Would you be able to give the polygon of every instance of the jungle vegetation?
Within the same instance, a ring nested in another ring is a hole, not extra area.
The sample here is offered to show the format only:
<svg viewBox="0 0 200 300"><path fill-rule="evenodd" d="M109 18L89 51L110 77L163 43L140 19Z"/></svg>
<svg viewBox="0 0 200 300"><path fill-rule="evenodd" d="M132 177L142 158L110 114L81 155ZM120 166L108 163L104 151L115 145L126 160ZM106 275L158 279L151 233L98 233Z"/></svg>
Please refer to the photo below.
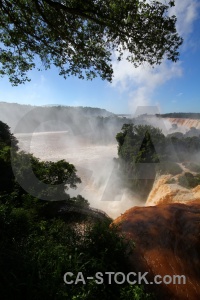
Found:
<svg viewBox="0 0 200 300"><path fill-rule="evenodd" d="M40 300L44 299L61 300L67 299L71 300L116 299L122 300L127 299L152 299L152 295L144 291L144 287L125 283L121 285L115 283L109 284L108 277L103 273L108 272L122 272L126 274L129 270L129 254L134 250L134 242L119 233L117 226L111 225L112 220L106 216L92 214L88 201L81 196L71 198L67 193L64 201L55 201L51 192L52 201L46 201L42 199L44 193L40 194L41 198L34 196L21 187L13 173L12 167L13 159L18 162L18 175L27 180L29 173L27 166L19 163L22 157L28 156L35 174L41 182L48 183L48 187L55 187L63 180L67 186L75 187L80 182L74 166L64 161L52 162L44 162L40 161L32 155L19 151L17 139L11 133L7 124L0 122L0 254L0 283L1 297L6 300L15 299ZM77 273L82 271L84 278L94 276L98 271L104 274L102 284L96 284L95 278L84 283L80 282L76 284L66 284L63 277L66 272L71 272L75 275L69 279L76 280ZM65 193L63 186L60 187L59 193ZM33 191L38 187L32 185ZM11 155L11 149L15 156ZM48 189L44 192L48 193Z"/></svg>
<svg viewBox="0 0 200 300"><path fill-rule="evenodd" d="M199 171L199 166L196 162L200 151L200 136L193 136L189 137L183 134L178 135L172 134L165 136L159 128L156 128L150 125L144 125L124 124L120 132L115 136L118 143L118 154L119 158L118 160L129 187L137 191L144 198L149 194L156 176L156 174L169 174L176 175L182 173L182 169L179 164L182 163L190 162L189 167ZM196 176L192 182L192 174L188 177L190 180L189 187L197 185L198 180ZM181 182L185 182L184 178L179 181Z"/></svg>

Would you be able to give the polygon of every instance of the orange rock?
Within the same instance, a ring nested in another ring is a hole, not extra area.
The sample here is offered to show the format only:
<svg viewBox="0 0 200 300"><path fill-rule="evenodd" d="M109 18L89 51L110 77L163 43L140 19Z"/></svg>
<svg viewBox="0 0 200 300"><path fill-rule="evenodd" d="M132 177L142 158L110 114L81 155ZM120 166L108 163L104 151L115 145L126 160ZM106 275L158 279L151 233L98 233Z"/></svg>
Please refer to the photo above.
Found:
<svg viewBox="0 0 200 300"><path fill-rule="evenodd" d="M194 128L200 129L200 120L195 119L191 119L177 118L167 118L167 120L171 122L173 124L177 124L179 126L183 126L187 128L196 127Z"/></svg>
<svg viewBox="0 0 200 300"><path fill-rule="evenodd" d="M149 272L147 278L152 283L155 275L160 275L163 279L167 274L173 279L174 275L185 275L186 284L171 283L167 284L162 283L158 285L152 284L147 285L157 294L158 299L175 300L196 300L200 299L200 204L194 201L189 204L181 204L177 203L167 204L163 204L151 207L135 207L130 209L113 222L119 225L120 230L135 241L136 246L130 258L130 271L145 272Z"/></svg>
<svg viewBox="0 0 200 300"><path fill-rule="evenodd" d="M162 175L157 178L157 179L154 183L154 184L145 204L145 206L151 206L160 204L175 203L182 203L187 204L194 200L200 203L200 187L199 185L196 187L192 189L188 189L181 186L176 183L175 184L171 184L167 183L169 179L174 179L178 176L168 175Z"/></svg>

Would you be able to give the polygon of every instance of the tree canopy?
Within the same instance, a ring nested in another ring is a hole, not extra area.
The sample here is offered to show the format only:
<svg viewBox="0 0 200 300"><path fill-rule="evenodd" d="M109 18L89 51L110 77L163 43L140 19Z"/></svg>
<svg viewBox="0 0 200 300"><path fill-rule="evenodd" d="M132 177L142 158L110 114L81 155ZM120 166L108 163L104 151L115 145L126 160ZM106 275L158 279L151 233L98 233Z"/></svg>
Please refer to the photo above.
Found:
<svg viewBox="0 0 200 300"><path fill-rule="evenodd" d="M167 174L176 175L181 174L183 170L180 163L190 170L192 172L198 173L194 176L189 172L179 178L179 184L189 188L194 187L200 183L200 166L197 162L200 149L200 136L189 136L188 132L184 134L177 132L165 136L159 128L156 128L150 125L144 125L124 124L120 132L115 136L118 143L118 158L119 165L125 178L124 181L128 187L134 189L142 198L147 197L151 189L157 174Z"/></svg>
<svg viewBox="0 0 200 300"><path fill-rule="evenodd" d="M0 5L0 76L8 75L10 81L14 86L29 80L26 73L37 66L38 70L47 69L54 65L59 69L59 74L65 77L75 75L82 79L92 79L98 75L103 79L111 81L113 76L112 57L114 52L120 61L126 49L129 54L127 58L136 67L142 63L147 62L152 65L161 63L164 57L172 61L178 61L178 48L182 43L182 39L176 31L176 16L168 16L168 9L174 5L174 1L168 1L168 5L158 1L134 0L130 1L124 0L56 0L1 0Z"/></svg>
<svg viewBox="0 0 200 300"><path fill-rule="evenodd" d="M10 146L12 145L16 151L17 148L18 150L18 145L17 147L18 142L16 138L14 136L10 131L10 129L8 125L1 121L0 122L0 148L4 147L5 146Z"/></svg>

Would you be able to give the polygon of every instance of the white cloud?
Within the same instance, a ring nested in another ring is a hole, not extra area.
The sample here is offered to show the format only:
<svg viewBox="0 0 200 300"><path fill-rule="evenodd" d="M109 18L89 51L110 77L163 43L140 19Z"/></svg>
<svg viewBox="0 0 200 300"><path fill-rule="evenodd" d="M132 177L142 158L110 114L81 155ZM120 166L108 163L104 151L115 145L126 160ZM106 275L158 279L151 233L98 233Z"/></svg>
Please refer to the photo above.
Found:
<svg viewBox="0 0 200 300"><path fill-rule="evenodd" d="M164 60L162 64L153 68L145 64L137 68L127 61L125 59L119 62L117 61L114 55L113 63L114 73L114 77L112 87L116 88L120 93L128 92L129 98L129 107L132 113L134 113L137 106L151 105L155 105L152 100L156 89L168 81L174 78L180 77L183 73L183 69L182 64L180 61L177 63L171 63L165 60ZM175 14L177 17L177 29L179 33L184 38L185 48L187 45L187 40L189 37L189 35L192 31L194 22L197 18L197 16L199 5L196 0L176 0L176 6L170 10L170 14ZM126 52L124 56L126 58Z"/></svg>
<svg viewBox="0 0 200 300"><path fill-rule="evenodd" d="M137 106L144 106L152 104L151 100L156 89L156 88L160 86L167 81L173 78L180 77L183 71L182 69L181 62L174 64L165 61L160 65L153 68L146 64L139 67L135 68L129 63L125 60L120 62L114 61L113 65L114 69L114 74L113 87L117 88L121 92L128 91L129 97L129 106L132 113L134 113Z"/></svg>
<svg viewBox="0 0 200 300"><path fill-rule="evenodd" d="M184 37L186 39L191 32L192 32L193 28L194 21L198 18L198 10L200 6L200 2L199 4L198 1L194 0L176 0L175 7L171 8L170 11L170 15L176 15L177 19L177 29L180 35Z"/></svg>

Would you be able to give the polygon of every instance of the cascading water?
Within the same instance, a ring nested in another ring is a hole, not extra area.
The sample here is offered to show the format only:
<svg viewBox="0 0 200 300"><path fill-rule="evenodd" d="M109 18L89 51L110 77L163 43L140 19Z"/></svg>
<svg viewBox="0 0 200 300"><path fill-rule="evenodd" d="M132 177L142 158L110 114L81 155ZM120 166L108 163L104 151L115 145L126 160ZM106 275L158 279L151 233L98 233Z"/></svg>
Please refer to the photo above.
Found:
<svg viewBox="0 0 200 300"><path fill-rule="evenodd" d="M117 144L109 144L105 145L93 143L89 140L84 139L80 136L73 136L70 132L64 131L59 132L38 132L31 134L15 134L19 142L20 149L31 153L39 159L49 161L56 161L64 159L70 163L74 164L77 170L77 175L81 178L82 182L76 190L71 189L67 191L71 196L81 195L90 202L91 206L104 211L111 217L114 218L118 216L129 208L135 205L145 205L138 200L136 195L131 191L123 188L120 177L118 175L118 171L112 158L117 157Z"/></svg>

